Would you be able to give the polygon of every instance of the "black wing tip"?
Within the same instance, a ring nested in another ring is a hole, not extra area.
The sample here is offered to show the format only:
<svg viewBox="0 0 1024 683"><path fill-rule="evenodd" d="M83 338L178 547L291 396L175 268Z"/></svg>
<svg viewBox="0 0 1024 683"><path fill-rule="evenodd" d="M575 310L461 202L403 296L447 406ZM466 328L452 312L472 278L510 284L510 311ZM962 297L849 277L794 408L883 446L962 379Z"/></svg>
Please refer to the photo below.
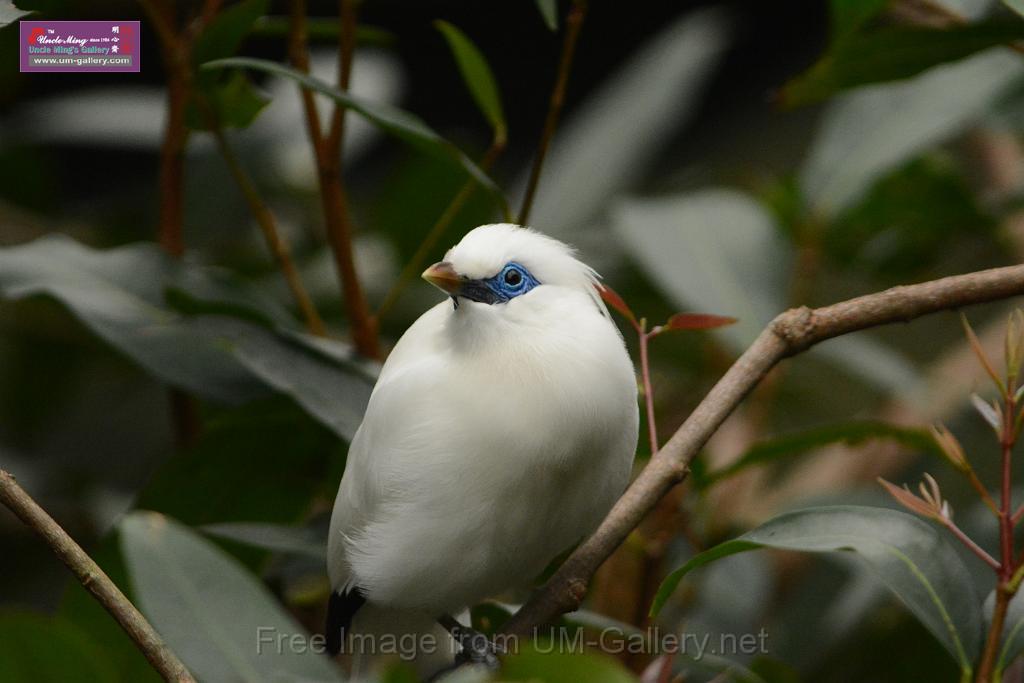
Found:
<svg viewBox="0 0 1024 683"><path fill-rule="evenodd" d="M337 655L341 650L346 631L350 628L353 617L366 601L363 591L358 586L341 592L332 592L329 599L326 623L326 649L328 654L332 656Z"/></svg>

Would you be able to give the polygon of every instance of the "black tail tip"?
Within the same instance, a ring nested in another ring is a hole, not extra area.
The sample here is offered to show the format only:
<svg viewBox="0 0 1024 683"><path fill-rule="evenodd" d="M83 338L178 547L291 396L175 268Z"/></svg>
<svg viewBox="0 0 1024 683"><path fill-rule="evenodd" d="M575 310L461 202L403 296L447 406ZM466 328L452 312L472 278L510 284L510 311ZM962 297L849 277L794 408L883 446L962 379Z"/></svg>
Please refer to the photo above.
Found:
<svg viewBox="0 0 1024 683"><path fill-rule="evenodd" d="M326 650L329 655L334 656L340 654L346 631L350 628L353 617L366 601L361 589L357 587L340 592L333 592L329 599L325 631L326 645Z"/></svg>

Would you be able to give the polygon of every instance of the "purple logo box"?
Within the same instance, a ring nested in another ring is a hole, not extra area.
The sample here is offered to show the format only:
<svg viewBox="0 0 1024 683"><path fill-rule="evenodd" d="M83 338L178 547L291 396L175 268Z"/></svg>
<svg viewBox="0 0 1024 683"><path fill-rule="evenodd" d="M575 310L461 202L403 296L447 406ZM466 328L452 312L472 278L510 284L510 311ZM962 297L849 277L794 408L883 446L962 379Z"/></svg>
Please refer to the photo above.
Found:
<svg viewBox="0 0 1024 683"><path fill-rule="evenodd" d="M24 20L20 22L20 40L19 47L21 72L139 72L141 68L140 21L64 21Z"/></svg>

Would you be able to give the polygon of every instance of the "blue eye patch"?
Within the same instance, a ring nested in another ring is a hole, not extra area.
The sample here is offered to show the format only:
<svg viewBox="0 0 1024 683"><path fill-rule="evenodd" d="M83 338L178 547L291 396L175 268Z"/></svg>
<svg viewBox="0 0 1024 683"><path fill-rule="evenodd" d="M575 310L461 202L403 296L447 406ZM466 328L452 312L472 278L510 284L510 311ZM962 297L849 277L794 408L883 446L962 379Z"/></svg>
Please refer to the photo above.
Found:
<svg viewBox="0 0 1024 683"><path fill-rule="evenodd" d="M512 299L525 293L541 284L525 267L515 262L508 262L496 275L489 278L477 280L468 280L464 282L457 295L475 301L488 304L506 303ZM457 307L457 296L455 302Z"/></svg>

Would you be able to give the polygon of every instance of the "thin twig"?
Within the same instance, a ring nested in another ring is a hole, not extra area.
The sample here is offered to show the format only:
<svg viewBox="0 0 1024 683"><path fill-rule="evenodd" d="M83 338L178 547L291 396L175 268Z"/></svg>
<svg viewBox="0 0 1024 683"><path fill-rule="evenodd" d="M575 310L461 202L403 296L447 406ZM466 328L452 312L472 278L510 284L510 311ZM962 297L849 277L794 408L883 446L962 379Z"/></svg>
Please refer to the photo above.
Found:
<svg viewBox="0 0 1024 683"><path fill-rule="evenodd" d="M344 110L336 107L330 135L324 136L313 94L309 89L300 88L308 136L316 159L320 194L326 229L342 291L343 299L351 328L354 345L361 355L371 358L379 358L380 354L376 323L369 309L356 268L352 244L353 227L341 171L341 150L344 128L343 122ZM296 69L309 73L306 20L306 5L304 0L294 0L291 4L288 44L289 59ZM339 35L340 51L351 56L354 26L346 28L355 18L347 0L343 0L341 17L342 27ZM339 74L339 88L346 89L350 71L350 66L343 66ZM332 139L335 133L339 136L336 142Z"/></svg>
<svg viewBox="0 0 1024 683"><path fill-rule="evenodd" d="M1000 561L997 560L990 554L982 548L951 520L945 520L943 524L969 551L995 570L999 571L1002 565Z"/></svg>
<svg viewBox="0 0 1024 683"><path fill-rule="evenodd" d="M339 49L338 78L338 89L344 92L348 91L351 81L352 65L356 40L355 32L357 20L355 4L354 0L339 0L339 34L338 43ZM344 146L345 118L346 107L340 102L335 101L330 130L325 143L328 149L337 149L340 157Z"/></svg>
<svg viewBox="0 0 1024 683"><path fill-rule="evenodd" d="M1003 389L1004 414L1000 437L1001 471L1001 494L998 514L1001 562L995 567L997 575L996 597L985 645L980 659L976 681L980 683L988 683L995 678L997 653L1001 641L1009 605L1016 592L1016 587L1012 580L1018 569L1014 554L1013 542L1015 521L1012 512L1012 453L1016 439L1016 426L1017 404L1014 394L1013 382ZM984 354L978 356L984 359Z"/></svg>
<svg viewBox="0 0 1024 683"><path fill-rule="evenodd" d="M79 581L112 616L124 630L151 664L165 680L177 683L196 683L185 666L163 641L150 624L102 570L64 530L17 483L13 475L0 468L0 501L34 532L44 540L63 563L69 568Z"/></svg>
<svg viewBox="0 0 1024 683"><path fill-rule="evenodd" d="M183 221L184 211L184 152L190 132L185 121L185 113L191 82L190 56L191 42L188 35L175 29L173 4L158 3L153 0L139 0L156 31L159 39L168 82L167 118L160 156L159 179L159 219L158 236L160 244L167 253L177 257L184 253Z"/></svg>
<svg viewBox="0 0 1024 683"><path fill-rule="evenodd" d="M562 51L556 81L550 97L549 106L537 152L531 170L518 220L521 225L527 224L538 186L545 157L556 128L564 103L565 93L581 27L587 11L587 0L573 0L565 22L566 26Z"/></svg>
<svg viewBox="0 0 1024 683"><path fill-rule="evenodd" d="M656 422L654 412L654 399L652 383L650 374L649 353L649 343L654 335L646 330L646 319L642 319L637 328L642 381L647 419L649 445L652 457L657 454L659 447Z"/></svg>
<svg viewBox="0 0 1024 683"><path fill-rule="evenodd" d="M597 531L579 546L528 602L502 628L506 633L525 633L561 614L579 607L594 572L667 492L686 477L691 460L749 392L783 359L796 355L823 341L867 328L913 319L927 314L1024 294L1024 266L1012 266L941 279L916 285L898 287L818 309L798 308L780 314L733 365L646 467L615 505Z"/></svg>
<svg viewBox="0 0 1024 683"><path fill-rule="evenodd" d="M375 316L378 321L391 309L398 300L402 292L419 273L424 266L425 262L451 223L480 184L474 178L464 183L423 239L412 258L406 264L379 307ZM504 149L506 142L503 135L496 136L478 166L487 172Z"/></svg>
<svg viewBox="0 0 1024 683"><path fill-rule="evenodd" d="M184 153L190 133L184 118L192 82L190 56L194 32L177 30L174 3L161 0L138 0L157 33L167 78L167 118L163 140L161 146L158 185L158 240L163 250L172 257L180 258L185 251L184 232ZM169 389L171 418L178 447L185 448L195 444L201 430L201 424L194 398L179 389ZM205 5L202 17L193 28L200 29L199 22L211 19L218 5L211 1Z"/></svg>
<svg viewBox="0 0 1024 683"><path fill-rule="evenodd" d="M323 336L327 333L325 325L302 282L301 278L291 256L290 249L278 231L273 214L263 201L250 178L241 165L226 137L224 130L215 121L211 129L220 151L231 173L244 196L252 214L260 227L268 246L284 277L288 287L302 315L308 329L314 335Z"/></svg>

